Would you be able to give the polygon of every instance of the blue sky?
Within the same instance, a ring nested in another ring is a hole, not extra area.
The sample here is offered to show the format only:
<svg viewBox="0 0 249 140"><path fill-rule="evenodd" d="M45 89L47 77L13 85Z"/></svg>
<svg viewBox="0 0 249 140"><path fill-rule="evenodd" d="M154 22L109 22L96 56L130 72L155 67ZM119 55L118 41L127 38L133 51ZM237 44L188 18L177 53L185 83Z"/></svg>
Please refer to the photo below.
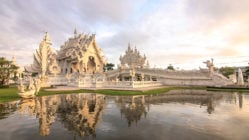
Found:
<svg viewBox="0 0 249 140"><path fill-rule="evenodd" d="M142 54L145 53L152 67L156 67L165 68L170 64L181 69L197 69L205 66L202 62L208 59L214 58L214 62L219 66L248 65L249 59L249 17L249 0L182 0L150 0L81 0L0 0L0 24L1 28L0 33L0 55L10 59L15 54L18 64L23 65L32 63L33 53L42 39L46 30L50 34L54 48L58 50L67 39L73 35L74 27L80 33L96 33L98 45L103 51L108 61L117 64L119 63L119 56L124 53L129 42L138 48Z"/></svg>

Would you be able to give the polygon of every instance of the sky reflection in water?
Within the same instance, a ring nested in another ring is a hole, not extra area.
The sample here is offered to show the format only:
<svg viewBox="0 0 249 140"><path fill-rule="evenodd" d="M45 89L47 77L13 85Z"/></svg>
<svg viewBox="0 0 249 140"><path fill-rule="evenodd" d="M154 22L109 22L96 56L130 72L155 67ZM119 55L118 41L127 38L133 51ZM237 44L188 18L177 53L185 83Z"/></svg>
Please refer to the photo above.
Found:
<svg viewBox="0 0 249 140"><path fill-rule="evenodd" d="M235 93L229 93L215 92L200 90L174 90L165 94L138 96L107 96L95 94L79 94L57 95L35 98L0 104L0 130L1 140L44 139L50 140L55 139L109 139L155 139L159 140L172 139L249 139L249 135L247 131L249 128L249 94Z"/></svg>

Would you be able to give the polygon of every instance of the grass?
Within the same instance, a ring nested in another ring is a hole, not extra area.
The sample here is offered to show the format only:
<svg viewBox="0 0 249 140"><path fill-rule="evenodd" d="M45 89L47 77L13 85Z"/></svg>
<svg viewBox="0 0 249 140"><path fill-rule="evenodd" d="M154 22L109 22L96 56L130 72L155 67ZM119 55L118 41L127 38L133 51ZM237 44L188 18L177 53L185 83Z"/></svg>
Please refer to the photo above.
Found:
<svg viewBox="0 0 249 140"><path fill-rule="evenodd" d="M184 89L207 89L204 87L161 87L163 88L159 88L145 91L135 90L123 90L105 89L92 90L82 89L78 90L62 91L46 91L43 89L41 89L38 95L38 96L42 96L58 94L62 94L79 93L95 93L107 95L139 95L152 94L156 94L163 93L167 92L171 90Z"/></svg>
<svg viewBox="0 0 249 140"><path fill-rule="evenodd" d="M227 88L229 89L221 88L209 88L206 90L211 91L217 91L230 92L244 92L249 93L249 89L245 89L235 88Z"/></svg>
<svg viewBox="0 0 249 140"><path fill-rule="evenodd" d="M133 90L118 90L106 89L92 90L82 89L78 90L60 91L46 91L45 88L43 88L39 91L38 96L44 96L60 94L64 94L81 93L97 93L107 95L138 95L149 94L153 94L164 93L174 89L182 89L182 87L164 87L162 88L145 91ZM0 103L3 102L14 101L12 100L22 99L17 94L18 91L16 87L12 86L13 87L5 88L1 88L0 91ZM188 87L184 87L185 90Z"/></svg>
<svg viewBox="0 0 249 140"><path fill-rule="evenodd" d="M16 100L21 98L17 95L18 90L17 89L17 88L12 86L13 87L5 88L0 88L0 102L6 102Z"/></svg>
<svg viewBox="0 0 249 140"><path fill-rule="evenodd" d="M78 90L60 91L47 91L43 88L39 91L38 96L44 96L60 94L64 94L81 93L97 93L107 95L137 95L154 94L165 93L171 90L184 89L198 89L207 90L207 88L205 87L163 87L161 88L144 91L134 90L118 90L106 89L92 90L82 89ZM17 87L11 86L13 87L5 88L0 88L0 103L2 102L6 102L20 99L22 98L17 95ZM249 92L249 90L243 89L244 90L238 89L224 89L208 88L208 90L218 91L237 92Z"/></svg>
<svg viewBox="0 0 249 140"><path fill-rule="evenodd" d="M135 90L118 90L106 89L92 90L82 89L78 90L62 91L46 91L43 89L41 89L38 95L38 96L42 96L58 94L62 94L79 93L97 93L107 95L135 95L148 94L151 93L146 91L146 92ZM159 93L157 92L153 91L155 92L153 93ZM164 91L168 91L170 90L166 90ZM152 92L151 94L153 94Z"/></svg>
<svg viewBox="0 0 249 140"><path fill-rule="evenodd" d="M62 91L64 90L60 91L46 91L45 88L43 88L39 91L38 96L46 96L51 95L62 94L66 94L79 93L83 93L92 92L89 90L72 90Z"/></svg>

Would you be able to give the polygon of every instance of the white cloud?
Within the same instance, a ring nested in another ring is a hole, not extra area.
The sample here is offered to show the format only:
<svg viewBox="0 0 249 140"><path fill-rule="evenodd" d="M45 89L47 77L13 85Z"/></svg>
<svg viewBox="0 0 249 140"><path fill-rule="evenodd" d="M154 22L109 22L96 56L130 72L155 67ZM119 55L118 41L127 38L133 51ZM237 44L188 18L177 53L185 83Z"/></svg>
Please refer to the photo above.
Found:
<svg viewBox="0 0 249 140"><path fill-rule="evenodd" d="M110 62L118 64L119 57L126 50L128 42L136 46L141 52L146 54L152 66L157 65L165 68L169 63L185 67L198 68L205 59L213 57L219 59L223 57L227 57L244 55L248 52L249 18L249 2L245 0L238 1L234 0L205 0L201 1L197 0L169 1L154 1L144 0L134 1L130 0L126 1L107 0L100 3L96 0L89 1L85 0L81 1L77 0L69 1L57 1L42 0L44 1L29 0L25 2L8 0L1 3L0 8L0 25L2 29L0 32L0 55L8 57L13 54L14 49L18 59L22 60L21 65L25 64L32 63L32 54L39 45L45 31L49 32L54 46L57 50L72 34L75 26L79 32L92 33L97 33L97 42L107 57Z"/></svg>

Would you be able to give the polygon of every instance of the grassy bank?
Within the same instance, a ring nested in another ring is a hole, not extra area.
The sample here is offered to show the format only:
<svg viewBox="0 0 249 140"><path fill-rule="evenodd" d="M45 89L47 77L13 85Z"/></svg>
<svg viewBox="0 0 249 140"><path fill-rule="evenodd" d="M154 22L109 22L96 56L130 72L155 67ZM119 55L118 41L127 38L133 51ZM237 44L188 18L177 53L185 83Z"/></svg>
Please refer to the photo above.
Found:
<svg viewBox="0 0 249 140"><path fill-rule="evenodd" d="M207 88L208 91L214 91L227 92L238 92L249 93L249 89L234 88Z"/></svg>
<svg viewBox="0 0 249 140"><path fill-rule="evenodd" d="M38 96L42 96L58 94L62 94L79 93L95 93L107 95L139 95L152 94L156 94L163 93L167 92L171 90L184 89L207 89L204 87L160 87L162 88L158 88L150 90L143 91L139 90L125 90L107 89L103 89L91 90L83 89L77 90L63 91L47 91L43 89L39 92Z"/></svg>
<svg viewBox="0 0 249 140"><path fill-rule="evenodd" d="M134 95L151 94L155 94L168 92L168 91L176 89L186 89L191 87L164 87L160 88L146 91L132 90L116 90L108 89L90 90L84 89L76 90L72 90L64 91L66 90L58 91L47 91L43 88L39 91L38 96L43 96L60 94L64 94L81 93L97 93L107 95ZM1 88L0 91L0 102L5 102L21 99L17 94L17 92L18 92L16 87L12 87L8 88Z"/></svg>
<svg viewBox="0 0 249 140"><path fill-rule="evenodd" d="M21 98L17 95L17 91L18 92L16 87L10 87L8 88L0 88L0 102L6 102L16 100Z"/></svg>
<svg viewBox="0 0 249 140"><path fill-rule="evenodd" d="M249 90L233 89L234 90L228 89L224 89L208 88L208 89L204 87L161 87L163 88L159 88L145 91L133 90L116 90L108 89L90 90L84 89L76 90L72 90L64 91L66 90L58 91L47 91L43 89L43 88L39 91L38 96L43 96L60 94L64 94L81 93L97 93L107 95L137 95L154 94L165 93L171 90L184 89L197 89L208 90L217 91L236 92L249 92ZM13 101L14 100L20 99L22 98L18 96L17 93L18 92L16 87L11 87L9 88L1 88L0 91L0 103L3 102Z"/></svg>
<svg viewBox="0 0 249 140"><path fill-rule="evenodd" d="M170 90L175 89L177 88L171 87L164 87L166 88L155 89L146 91L132 90L121 90L105 89L91 90L83 89L77 90L63 91L47 91L43 89L39 92L38 96L42 96L58 94L62 94L79 93L95 93L107 95L136 95L149 94L153 94L167 92Z"/></svg>

